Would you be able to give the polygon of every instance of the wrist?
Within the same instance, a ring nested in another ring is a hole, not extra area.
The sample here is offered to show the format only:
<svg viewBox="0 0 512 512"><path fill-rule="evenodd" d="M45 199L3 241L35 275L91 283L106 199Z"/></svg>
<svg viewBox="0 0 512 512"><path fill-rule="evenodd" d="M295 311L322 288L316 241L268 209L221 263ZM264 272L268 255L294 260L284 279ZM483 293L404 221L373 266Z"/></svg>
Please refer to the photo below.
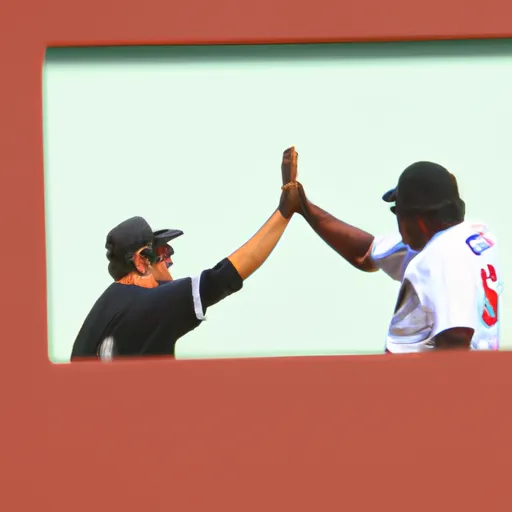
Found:
<svg viewBox="0 0 512 512"><path fill-rule="evenodd" d="M303 217L312 227L317 225L322 221L321 216L318 215L319 212L312 208L312 204L307 199L301 200L300 208L299 212Z"/></svg>
<svg viewBox="0 0 512 512"><path fill-rule="evenodd" d="M278 223L282 223L286 224L290 221L292 216L294 212L288 212L287 210L283 209L279 206L278 207L274 212L274 216L277 216Z"/></svg>

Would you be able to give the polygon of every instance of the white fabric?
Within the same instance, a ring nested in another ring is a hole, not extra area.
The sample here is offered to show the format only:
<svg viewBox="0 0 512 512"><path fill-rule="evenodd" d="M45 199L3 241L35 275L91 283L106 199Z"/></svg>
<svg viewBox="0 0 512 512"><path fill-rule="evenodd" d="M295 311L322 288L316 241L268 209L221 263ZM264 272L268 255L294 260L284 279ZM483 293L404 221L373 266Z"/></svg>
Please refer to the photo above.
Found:
<svg viewBox="0 0 512 512"><path fill-rule="evenodd" d="M375 265L394 280L402 282L405 270L410 261L417 255L416 251L411 250L408 246L403 243L399 233L380 236L375 237L371 251L371 258Z"/></svg>
<svg viewBox="0 0 512 512"><path fill-rule="evenodd" d="M202 302L200 294L200 275L192 278L192 293L193 297L194 307L195 314L197 319L201 321L205 320L205 316L203 313L203 309Z"/></svg>
<svg viewBox="0 0 512 512"><path fill-rule="evenodd" d="M399 236L376 237L372 249L372 259L376 266L401 283L396 309L389 327L386 343L387 350L396 353L428 351L434 347L436 335L448 329L459 327L474 328L471 349L495 349L499 348L499 314L498 299L503 289L501 271L496 240L483 224L464 222L435 235L421 252L415 252L403 244Z"/></svg>
<svg viewBox="0 0 512 512"><path fill-rule="evenodd" d="M98 354L101 361L112 361L113 359L114 345L114 341L113 337L107 337L101 344L98 351Z"/></svg>

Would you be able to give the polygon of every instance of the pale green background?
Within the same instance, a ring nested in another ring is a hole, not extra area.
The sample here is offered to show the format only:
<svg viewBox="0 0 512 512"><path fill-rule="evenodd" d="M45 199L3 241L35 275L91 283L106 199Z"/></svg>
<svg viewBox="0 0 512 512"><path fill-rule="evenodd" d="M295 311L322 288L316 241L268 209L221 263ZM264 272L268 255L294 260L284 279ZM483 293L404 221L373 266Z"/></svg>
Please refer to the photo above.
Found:
<svg viewBox="0 0 512 512"><path fill-rule="evenodd" d="M505 283L509 276L512 247L509 237L511 141L512 42L488 42L242 47L185 47L49 50L44 69L44 124L50 356L53 361L67 361L75 336L91 306L109 283L104 246L106 232L132 214L145 216L154 228L181 228L186 234L175 242L175 278L196 274L228 255L256 231L276 207L280 192L280 161L282 150L294 143L299 151L300 177L311 199L336 215L376 234L395 229L395 219L380 198L394 184L402 168L416 160L428 159L442 163L457 175L470 217L488 222L501 240ZM177 343L177 357L206 357L365 353L381 353L398 286L382 274L364 274L353 269L318 238L301 217L296 217L268 262L246 284L243 291L211 309L206 323ZM503 307L503 347L512 344L511 306Z"/></svg>

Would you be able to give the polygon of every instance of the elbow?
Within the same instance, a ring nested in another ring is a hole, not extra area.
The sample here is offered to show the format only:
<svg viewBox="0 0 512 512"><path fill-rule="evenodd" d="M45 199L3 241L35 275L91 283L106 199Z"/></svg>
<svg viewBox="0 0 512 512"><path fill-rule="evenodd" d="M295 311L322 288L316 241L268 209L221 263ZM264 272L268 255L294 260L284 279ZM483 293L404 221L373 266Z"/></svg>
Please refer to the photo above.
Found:
<svg viewBox="0 0 512 512"><path fill-rule="evenodd" d="M373 272L377 272L379 269L375 264L371 256L372 244L370 246L362 257L356 257L353 262L351 262L353 266L362 271L369 273Z"/></svg>
<svg viewBox="0 0 512 512"><path fill-rule="evenodd" d="M379 268L375 266L373 262L371 260L363 259L359 259L352 263L353 266L359 270L368 273L378 272Z"/></svg>

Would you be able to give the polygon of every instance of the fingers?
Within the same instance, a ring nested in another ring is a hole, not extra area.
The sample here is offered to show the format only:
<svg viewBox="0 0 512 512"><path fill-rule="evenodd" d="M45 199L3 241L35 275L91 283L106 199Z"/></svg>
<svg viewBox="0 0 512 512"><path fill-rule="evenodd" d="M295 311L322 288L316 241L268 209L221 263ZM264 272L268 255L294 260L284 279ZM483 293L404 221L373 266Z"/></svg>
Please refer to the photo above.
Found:
<svg viewBox="0 0 512 512"><path fill-rule="evenodd" d="M293 188L299 188L298 183L296 182L291 181L287 183L283 185L282 185L281 189L283 190L287 190Z"/></svg>
<svg viewBox="0 0 512 512"><path fill-rule="evenodd" d="M293 148L291 155L291 161L292 167L297 167L298 158L298 154L294 147Z"/></svg>
<svg viewBox="0 0 512 512"><path fill-rule="evenodd" d="M301 204L305 207L307 206L307 202L308 202L305 192L301 183L299 182L297 182L298 193Z"/></svg>
<svg viewBox="0 0 512 512"><path fill-rule="evenodd" d="M295 146L291 146L291 147L286 149L283 153L283 159L289 160L293 163L294 162L296 163L298 159L298 154L295 148Z"/></svg>
<svg viewBox="0 0 512 512"><path fill-rule="evenodd" d="M297 168L298 154L294 146L289 147L283 152L282 165L281 167L282 171L282 177L283 185L289 182L295 182L297 177Z"/></svg>
<svg viewBox="0 0 512 512"><path fill-rule="evenodd" d="M298 191L299 201L305 206L307 203L307 199L305 193L305 192L301 183L297 181L296 184Z"/></svg>

